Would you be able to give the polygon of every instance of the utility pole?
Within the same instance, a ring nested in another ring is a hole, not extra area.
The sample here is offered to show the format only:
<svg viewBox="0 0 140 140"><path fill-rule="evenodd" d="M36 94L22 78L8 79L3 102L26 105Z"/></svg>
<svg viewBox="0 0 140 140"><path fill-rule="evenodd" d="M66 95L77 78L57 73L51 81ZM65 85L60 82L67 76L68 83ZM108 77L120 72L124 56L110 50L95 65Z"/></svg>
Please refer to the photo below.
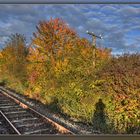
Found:
<svg viewBox="0 0 140 140"><path fill-rule="evenodd" d="M96 38L102 39L101 35L99 36L96 35L92 32L87 31L87 35L88 34L92 36L92 40L93 52L93 68L96 68Z"/></svg>

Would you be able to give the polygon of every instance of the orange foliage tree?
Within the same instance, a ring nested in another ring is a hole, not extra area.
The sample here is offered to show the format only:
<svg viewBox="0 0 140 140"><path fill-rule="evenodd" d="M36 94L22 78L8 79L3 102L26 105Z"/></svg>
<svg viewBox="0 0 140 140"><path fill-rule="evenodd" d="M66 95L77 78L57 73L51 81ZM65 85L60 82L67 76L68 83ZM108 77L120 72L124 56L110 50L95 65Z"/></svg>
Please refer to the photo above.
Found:
<svg viewBox="0 0 140 140"><path fill-rule="evenodd" d="M28 81L30 86L27 92L29 95L48 103L51 97L57 99L57 105L60 106L61 110L65 113L71 114L73 116L77 116L88 119L91 117L88 112L92 113L92 109L91 107L93 103L91 102L86 105L83 102L84 98L89 98L87 92L89 85L93 80L94 76L94 70L92 66L92 48L93 50L91 43L87 39L81 38L77 35L75 31L66 24L62 19L57 18L55 19L51 19L48 21L40 21L37 27L37 31L34 33L34 37L32 41L32 46L30 49L30 53L28 56L29 65L28 66L28 77L29 77ZM100 63L100 59L103 57L99 50L98 54L97 63ZM104 58L108 58L110 55L107 50L101 50L105 52ZM90 109L87 111L87 105ZM83 110L85 111L83 116ZM76 107L72 106L75 104Z"/></svg>
<svg viewBox="0 0 140 140"><path fill-rule="evenodd" d="M32 40L32 46L30 49L30 53L28 57L30 64L28 67L29 79L30 84L40 85L38 88L35 88L39 91L41 90L38 90L43 88L40 88L46 86L44 85L49 79L50 86L47 87L54 87L55 85L55 81L53 77L55 76L55 69L58 69L55 67L59 67L57 63L61 63L66 62L65 56L70 55L70 52L75 45L75 41L78 37L78 36L75 31L68 26L62 19L57 18L55 19L51 19L48 21L40 21L38 25L37 27L36 25L37 30L34 34L33 32L34 37ZM39 80L40 78L45 80ZM39 84L38 83L38 81L40 81Z"/></svg>
<svg viewBox="0 0 140 140"><path fill-rule="evenodd" d="M63 54L67 53L66 50L72 48L74 45L78 36L77 36L76 32L67 25L62 19L57 18L55 19L51 19L48 21L40 21L38 25L37 27L36 25L37 31L37 32L33 34L34 36L33 40L33 44L37 47L39 51L45 55L50 58L52 66L56 65L55 64L55 60L57 59L57 56L61 56L61 54Z"/></svg>

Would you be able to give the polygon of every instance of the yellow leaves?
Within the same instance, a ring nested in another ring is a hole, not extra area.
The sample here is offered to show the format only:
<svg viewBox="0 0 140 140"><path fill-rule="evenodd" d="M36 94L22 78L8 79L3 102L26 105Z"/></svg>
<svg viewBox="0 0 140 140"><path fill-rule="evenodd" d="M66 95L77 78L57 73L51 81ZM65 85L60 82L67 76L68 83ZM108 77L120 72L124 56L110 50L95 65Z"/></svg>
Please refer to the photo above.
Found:
<svg viewBox="0 0 140 140"><path fill-rule="evenodd" d="M75 88L74 91L77 95L77 96L81 96L80 97L84 94L83 93L82 89L78 88Z"/></svg>
<svg viewBox="0 0 140 140"><path fill-rule="evenodd" d="M61 47L59 46L64 47L64 44L66 47L69 41L67 40L73 40L74 37L76 37L76 32L74 30L67 26L67 24L61 19L57 18L53 19L52 18L48 21L40 21L37 27L37 32L35 33L34 34L33 44L40 46L42 49L46 49L46 51L51 52L53 51L54 52L56 48Z"/></svg>
<svg viewBox="0 0 140 140"><path fill-rule="evenodd" d="M0 59L4 57L3 56L1 52L0 53Z"/></svg>
<svg viewBox="0 0 140 140"><path fill-rule="evenodd" d="M88 86L93 89L95 88L98 88L102 86L102 84L106 82L105 80L95 80L97 81L94 81Z"/></svg>
<svg viewBox="0 0 140 140"><path fill-rule="evenodd" d="M96 51L96 57L102 59L110 58L111 54L111 51L109 49L103 48L98 48Z"/></svg>
<svg viewBox="0 0 140 140"><path fill-rule="evenodd" d="M38 64L39 65L44 63L47 62L48 58L47 55L43 54L45 53L40 52L38 48L32 48L34 47L30 48L28 57L27 58L28 61L35 65Z"/></svg>
<svg viewBox="0 0 140 140"><path fill-rule="evenodd" d="M68 63L68 59L64 59L64 63L62 64L67 65Z"/></svg>
<svg viewBox="0 0 140 140"><path fill-rule="evenodd" d="M62 49L58 50L57 54L59 58L60 57L63 55L63 51L61 50Z"/></svg>
<svg viewBox="0 0 140 140"><path fill-rule="evenodd" d="M34 32L34 37L32 41L32 43L35 47L33 48L36 50L31 50L31 54L29 55L28 60L31 62L38 61L36 62L41 62L45 63L42 65L46 65L46 63L49 63L51 66L51 70L57 73L61 72L66 70L67 63L65 59L62 63L62 57L63 57L68 54L71 54L68 52L71 52L71 49L74 45L74 40L77 36L75 31L71 28L61 19L57 18L53 19L52 18L48 21L40 21L37 27L37 30L35 34ZM60 62L56 59L61 59Z"/></svg>
<svg viewBox="0 0 140 140"><path fill-rule="evenodd" d="M34 92L37 93L41 93L42 87L38 85L36 87L35 85Z"/></svg>
<svg viewBox="0 0 140 140"><path fill-rule="evenodd" d="M86 56L88 54L88 50L86 49L82 49L81 54L83 55L81 56Z"/></svg>
<svg viewBox="0 0 140 140"><path fill-rule="evenodd" d="M55 71L56 75L60 75L58 74L64 73L68 71L68 61L69 63L68 59L64 59L64 61L60 60L56 62Z"/></svg>
<svg viewBox="0 0 140 140"><path fill-rule="evenodd" d="M92 48L82 48L81 50L81 54L83 58L88 59L92 56Z"/></svg>
<svg viewBox="0 0 140 140"><path fill-rule="evenodd" d="M32 92L29 88L25 90L24 91L24 95L29 96L29 98L32 94Z"/></svg>
<svg viewBox="0 0 140 140"><path fill-rule="evenodd" d="M76 84L75 82L71 82L70 84L69 82L69 86L71 89L75 88Z"/></svg>
<svg viewBox="0 0 140 140"><path fill-rule="evenodd" d="M65 48L65 52L71 54L69 53L73 52L74 48L73 49L73 44L69 44L71 43L67 44L67 46Z"/></svg>

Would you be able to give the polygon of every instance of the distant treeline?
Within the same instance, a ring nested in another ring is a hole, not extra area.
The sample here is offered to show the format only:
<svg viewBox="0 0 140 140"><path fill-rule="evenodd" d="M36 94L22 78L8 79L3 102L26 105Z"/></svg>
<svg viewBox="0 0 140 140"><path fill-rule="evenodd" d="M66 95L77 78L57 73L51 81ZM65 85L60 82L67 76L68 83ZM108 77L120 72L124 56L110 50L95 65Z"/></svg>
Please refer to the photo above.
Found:
<svg viewBox="0 0 140 140"><path fill-rule="evenodd" d="M12 34L1 51L0 52L0 79L1 85L5 85L23 94L40 101L53 111L64 114L72 119L86 123L91 124L94 129L107 133L140 133L140 54L127 54L117 57L111 56L111 50L104 48L96 48L86 39L81 37L61 19L55 18L48 21L40 21L36 28L36 30L33 36L32 41L28 47L26 44L26 38L20 34ZM93 66L93 49L96 49L96 67Z"/></svg>

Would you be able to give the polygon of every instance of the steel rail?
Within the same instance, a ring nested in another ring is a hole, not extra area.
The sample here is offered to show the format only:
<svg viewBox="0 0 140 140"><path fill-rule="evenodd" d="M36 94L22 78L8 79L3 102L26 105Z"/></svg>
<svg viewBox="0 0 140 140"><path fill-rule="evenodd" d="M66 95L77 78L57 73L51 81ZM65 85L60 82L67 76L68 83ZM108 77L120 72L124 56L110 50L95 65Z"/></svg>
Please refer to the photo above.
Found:
<svg viewBox="0 0 140 140"><path fill-rule="evenodd" d="M2 116L8 123L16 133L16 134L21 135L21 134L17 129L10 121L1 110L0 113Z"/></svg>
<svg viewBox="0 0 140 140"><path fill-rule="evenodd" d="M48 122L52 125L60 132L63 134L65 133L69 133L75 135L75 133L61 125L47 117L34 109L23 103L14 97L8 94L7 91L6 91L1 88L0 87L0 92L1 90L2 94L8 97L13 100L23 108L28 109L30 111L32 112L30 113L34 113L34 115L41 117L44 121Z"/></svg>

